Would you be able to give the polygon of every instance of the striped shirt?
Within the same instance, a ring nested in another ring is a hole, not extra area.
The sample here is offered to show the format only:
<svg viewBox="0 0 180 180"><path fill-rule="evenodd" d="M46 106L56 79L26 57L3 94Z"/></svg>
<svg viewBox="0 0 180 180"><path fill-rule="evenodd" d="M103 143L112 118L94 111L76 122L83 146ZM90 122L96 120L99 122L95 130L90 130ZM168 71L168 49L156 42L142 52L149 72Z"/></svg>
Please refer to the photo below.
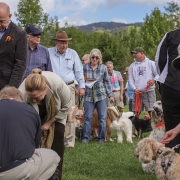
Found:
<svg viewBox="0 0 180 180"><path fill-rule="evenodd" d="M89 102L93 102L95 103L102 100L106 99L107 97L111 97L112 95L112 90L109 79L108 74L108 72L106 66L103 64L99 64L97 68L94 71L91 67L89 62L88 64L84 64L83 67L84 72L84 76L88 78L88 79L95 80L97 81L92 88L85 87L85 91L84 100Z"/></svg>
<svg viewBox="0 0 180 180"><path fill-rule="evenodd" d="M38 68L42 70L43 71L52 71L52 67L49 53L47 48L39 44L38 44L36 48L32 51L29 47L28 50L28 63L24 77L24 79L30 74L31 74L33 69Z"/></svg>
<svg viewBox="0 0 180 180"><path fill-rule="evenodd" d="M118 71L113 70L113 73L111 74L108 73L111 85L113 91L116 90L120 90L120 83L123 82L124 82L124 80L120 72Z"/></svg>

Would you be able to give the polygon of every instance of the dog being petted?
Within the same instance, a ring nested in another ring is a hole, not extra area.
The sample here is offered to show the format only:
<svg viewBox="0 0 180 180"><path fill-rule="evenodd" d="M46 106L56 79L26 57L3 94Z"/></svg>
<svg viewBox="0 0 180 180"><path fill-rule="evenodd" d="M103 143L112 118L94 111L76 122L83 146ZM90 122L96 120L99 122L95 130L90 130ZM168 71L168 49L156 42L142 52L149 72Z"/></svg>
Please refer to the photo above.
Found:
<svg viewBox="0 0 180 180"><path fill-rule="evenodd" d="M164 144L160 143L153 138L146 137L148 138L143 138L142 140L138 142L137 148L135 148L134 153L135 156L138 157L138 158L140 162L145 164L149 163L153 160L155 160L155 172L157 179L158 180L180 180L180 170L179 172L180 166L180 155L173 150L175 149L171 149L164 146Z"/></svg>

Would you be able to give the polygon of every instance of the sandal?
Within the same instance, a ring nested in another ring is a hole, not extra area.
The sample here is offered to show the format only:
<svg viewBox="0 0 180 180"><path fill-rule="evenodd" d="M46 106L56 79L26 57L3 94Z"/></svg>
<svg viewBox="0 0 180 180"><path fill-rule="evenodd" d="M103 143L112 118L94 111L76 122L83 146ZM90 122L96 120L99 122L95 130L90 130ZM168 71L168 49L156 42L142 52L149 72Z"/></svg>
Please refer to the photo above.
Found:
<svg viewBox="0 0 180 180"><path fill-rule="evenodd" d="M137 134L133 133L132 136L132 138L136 138L137 136Z"/></svg>

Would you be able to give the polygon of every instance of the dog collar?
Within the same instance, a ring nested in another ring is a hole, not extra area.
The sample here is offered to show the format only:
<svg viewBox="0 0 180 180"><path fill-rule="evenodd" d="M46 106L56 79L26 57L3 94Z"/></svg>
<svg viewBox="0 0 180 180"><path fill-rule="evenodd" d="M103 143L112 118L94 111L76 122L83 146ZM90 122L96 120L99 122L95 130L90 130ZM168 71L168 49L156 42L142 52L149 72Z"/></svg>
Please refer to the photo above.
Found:
<svg viewBox="0 0 180 180"><path fill-rule="evenodd" d="M161 148L159 148L156 153L156 156L160 155L163 151Z"/></svg>
<svg viewBox="0 0 180 180"><path fill-rule="evenodd" d="M162 127L166 125L164 123L160 123L155 125L157 126L155 127Z"/></svg>

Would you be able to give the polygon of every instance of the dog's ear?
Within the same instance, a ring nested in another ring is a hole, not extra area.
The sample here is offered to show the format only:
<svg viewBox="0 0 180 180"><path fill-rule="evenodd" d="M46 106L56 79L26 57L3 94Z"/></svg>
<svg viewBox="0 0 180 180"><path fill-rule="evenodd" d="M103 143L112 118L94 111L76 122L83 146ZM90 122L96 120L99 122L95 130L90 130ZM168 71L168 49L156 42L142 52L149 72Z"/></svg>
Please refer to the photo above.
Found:
<svg viewBox="0 0 180 180"><path fill-rule="evenodd" d="M117 106L117 108L120 114L118 115L121 117L123 112L123 108L121 106Z"/></svg>
<svg viewBox="0 0 180 180"><path fill-rule="evenodd" d="M153 156L153 148L152 143L150 139L144 139L142 140L142 144L141 148L142 148L139 153L139 161L146 164L147 163L148 163L152 160Z"/></svg>
<svg viewBox="0 0 180 180"><path fill-rule="evenodd" d="M111 122L117 119L117 115L115 113L112 109L107 109L107 114L111 121Z"/></svg>

